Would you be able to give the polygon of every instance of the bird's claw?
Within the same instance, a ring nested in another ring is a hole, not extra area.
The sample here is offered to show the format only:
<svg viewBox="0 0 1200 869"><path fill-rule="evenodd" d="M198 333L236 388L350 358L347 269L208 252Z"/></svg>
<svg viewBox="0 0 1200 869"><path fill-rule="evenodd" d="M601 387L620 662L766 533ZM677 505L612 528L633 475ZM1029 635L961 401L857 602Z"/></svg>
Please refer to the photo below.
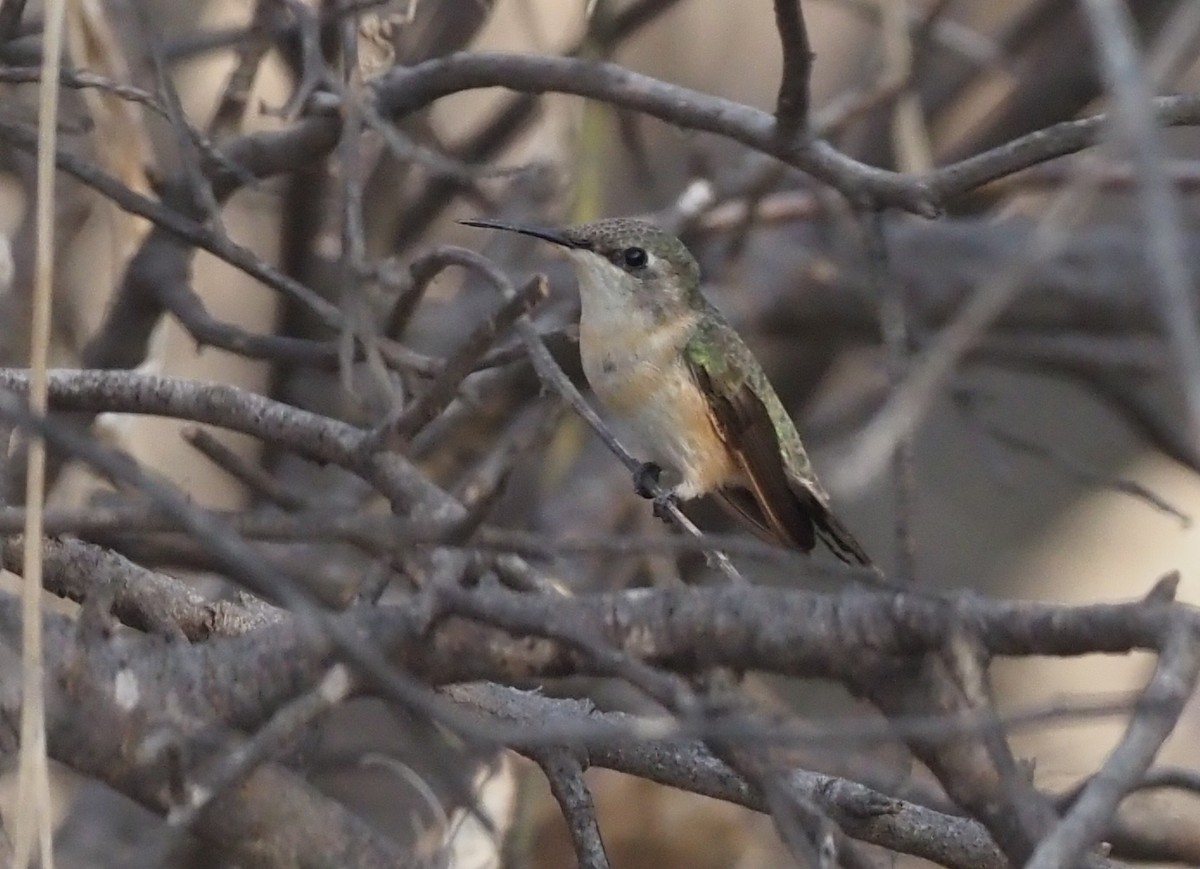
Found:
<svg viewBox="0 0 1200 869"><path fill-rule="evenodd" d="M665 522L670 522L672 519L672 513L678 502L675 496L670 492L665 492L661 494L653 497L653 505L652 512L655 517Z"/></svg>
<svg viewBox="0 0 1200 869"><path fill-rule="evenodd" d="M633 482L636 493L641 497L647 499L654 499L657 486L663 470L661 466L653 462L644 462L633 473Z"/></svg>
<svg viewBox="0 0 1200 869"><path fill-rule="evenodd" d="M670 522L673 509L677 504L677 499L671 491L663 491L660 487L660 478L663 471L661 466L653 462L644 462L633 472L633 479L635 490L639 496L653 501L653 515L665 522Z"/></svg>

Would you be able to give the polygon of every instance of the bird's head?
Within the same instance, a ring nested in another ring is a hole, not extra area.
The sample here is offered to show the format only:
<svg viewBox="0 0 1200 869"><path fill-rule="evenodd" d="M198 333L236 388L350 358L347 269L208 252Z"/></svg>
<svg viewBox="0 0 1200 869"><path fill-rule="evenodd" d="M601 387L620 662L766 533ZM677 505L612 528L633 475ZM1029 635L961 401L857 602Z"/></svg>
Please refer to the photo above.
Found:
<svg viewBox="0 0 1200 869"><path fill-rule="evenodd" d="M700 280L699 266L687 247L676 237L647 222L629 218L611 218L560 228L549 228L484 220L463 220L465 225L515 232L548 241L565 249L574 261L585 308L591 298L600 303L648 306L665 314L696 304Z"/></svg>

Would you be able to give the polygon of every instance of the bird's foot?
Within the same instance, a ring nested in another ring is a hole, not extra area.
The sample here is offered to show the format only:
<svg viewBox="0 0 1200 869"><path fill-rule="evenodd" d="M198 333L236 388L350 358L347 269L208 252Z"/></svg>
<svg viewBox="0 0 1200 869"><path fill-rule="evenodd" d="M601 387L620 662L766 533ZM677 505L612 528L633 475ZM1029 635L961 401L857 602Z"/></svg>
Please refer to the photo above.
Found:
<svg viewBox="0 0 1200 869"><path fill-rule="evenodd" d="M653 497L653 505L652 512L655 517L665 522L670 523L672 519L673 508L677 508L678 504L678 499L672 492L668 491Z"/></svg>
<svg viewBox="0 0 1200 869"><path fill-rule="evenodd" d="M644 462L633 473L633 482L636 493L642 498L655 499L655 490L658 485L663 470L661 466L653 462Z"/></svg>
<svg viewBox="0 0 1200 869"><path fill-rule="evenodd" d="M678 503L677 497L669 490L662 490L660 479L664 469L655 462L645 462L636 469L633 474L634 489L639 496L653 501L653 515L665 522L670 522L673 509Z"/></svg>

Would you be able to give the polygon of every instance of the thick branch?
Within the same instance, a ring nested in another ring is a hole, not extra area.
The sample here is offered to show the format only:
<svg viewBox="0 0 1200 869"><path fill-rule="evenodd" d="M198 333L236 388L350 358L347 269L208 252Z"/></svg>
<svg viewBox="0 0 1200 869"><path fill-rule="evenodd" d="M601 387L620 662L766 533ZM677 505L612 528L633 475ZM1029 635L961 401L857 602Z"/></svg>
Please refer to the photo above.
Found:
<svg viewBox="0 0 1200 869"><path fill-rule="evenodd" d="M680 127L716 133L772 155L827 182L855 200L871 199L932 216L939 208L924 180L869 167L820 142L798 146L777 140L775 116L755 108L666 83L615 64L571 58L466 51L405 68L396 67L375 82L379 109L384 115L400 116L412 113L445 96L465 90L498 86L529 93L562 92L585 96L643 112Z"/></svg>
<svg viewBox="0 0 1200 869"><path fill-rule="evenodd" d="M381 113L396 116L410 114L445 96L465 90L499 86L526 93L562 92L588 97L649 114L675 126L714 133L742 143L800 169L838 189L852 201L899 207L930 216L939 212L944 202L1006 175L1095 144L1103 133L1106 115L1061 123L919 177L886 171L857 162L823 141L781 144L775 135L775 116L742 104L672 85L615 64L569 58L476 52L454 54L412 66L394 68L374 83ZM1200 95L1157 98L1153 103L1156 120L1164 126L1200 124Z"/></svg>
<svg viewBox="0 0 1200 869"><path fill-rule="evenodd" d="M717 589L679 589L552 599L489 588L476 589L480 609L499 615L520 607L563 633L600 634L614 647L635 659L689 673L722 666L840 679L874 671L881 659L904 660L940 648L953 629L971 632L992 654L1077 654L1159 647L1169 635L1194 648L1200 617L1193 609L1152 600L1085 607L987 601L964 596L945 600L923 595L821 594L785 589L744 587ZM319 679L327 667L330 639L288 619L239 637L215 637L195 647L118 635L88 644L88 676L98 685L114 685L119 671L133 681L150 709L171 711L182 719L245 729L257 728L282 703ZM450 618L428 624L429 599L418 595L395 607L365 608L338 617L344 626L388 648L392 663L430 683L489 679L509 681L589 672L590 658L554 642L517 639L479 623ZM524 724L472 729L505 743L529 747L569 744L596 750L634 737L646 727L641 720L587 718L579 722L544 721L536 730ZM77 666L79 634L62 618L46 617L53 636L48 664L54 672ZM18 602L0 597L0 634L11 636L19 629ZM691 727L723 729L720 719L692 721ZM971 722L947 720L938 725L950 733ZM1186 696L1186 684L1174 682L1171 697ZM76 750L55 742L59 756ZM56 738L83 739L71 730ZM60 686L89 680L51 680Z"/></svg>
<svg viewBox="0 0 1200 869"><path fill-rule="evenodd" d="M937 812L924 806L893 798L855 782L796 768L783 775L786 788L812 802L834 819L848 835L860 840L957 869L1006 869L1007 863L979 822ZM632 745L598 744L586 750L587 762L592 766L610 769L736 804L762 812L769 810L754 788L699 742L684 740L642 740ZM493 685L471 685L449 688L448 695L501 720L526 726L532 732L547 725L607 722L615 728L632 728L637 720L621 713L596 711L582 701L552 698ZM521 742L510 746L522 751Z"/></svg>
<svg viewBox="0 0 1200 869"><path fill-rule="evenodd" d="M174 785L188 786L193 764L209 750L226 751L241 745L241 738L224 727L209 727L214 717L199 719L170 712L169 699L188 689L181 683L156 682L138 662L154 657L165 645L159 638L134 643L138 661L123 659L120 641L95 631L87 632L63 617L53 617L46 622L52 653L48 662L47 736L51 755L81 773L94 776L153 810L165 813L175 792ZM222 792L200 815L191 830L225 858L241 865L283 865L319 869L352 866L389 868L405 864L407 854L332 798L320 793L298 775L277 765L260 765L239 787ZM17 691L5 691L1 720L16 722ZM12 609L3 616L6 645L12 638ZM254 681L247 672L247 688Z"/></svg>

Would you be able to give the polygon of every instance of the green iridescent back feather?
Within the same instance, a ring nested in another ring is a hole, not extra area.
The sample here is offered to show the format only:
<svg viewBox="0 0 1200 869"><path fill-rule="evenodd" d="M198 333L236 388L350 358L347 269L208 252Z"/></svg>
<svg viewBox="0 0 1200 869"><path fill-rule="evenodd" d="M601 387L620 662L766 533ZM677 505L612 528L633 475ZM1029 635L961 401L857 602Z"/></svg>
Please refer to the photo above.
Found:
<svg viewBox="0 0 1200 869"><path fill-rule="evenodd" d="M705 316L701 318L685 349L689 362L706 370L715 388L727 390L731 397L746 382L767 409L781 449L786 469L800 481L815 492L823 502L828 498L816 478L796 427L760 365L742 339L717 310L705 302Z"/></svg>

